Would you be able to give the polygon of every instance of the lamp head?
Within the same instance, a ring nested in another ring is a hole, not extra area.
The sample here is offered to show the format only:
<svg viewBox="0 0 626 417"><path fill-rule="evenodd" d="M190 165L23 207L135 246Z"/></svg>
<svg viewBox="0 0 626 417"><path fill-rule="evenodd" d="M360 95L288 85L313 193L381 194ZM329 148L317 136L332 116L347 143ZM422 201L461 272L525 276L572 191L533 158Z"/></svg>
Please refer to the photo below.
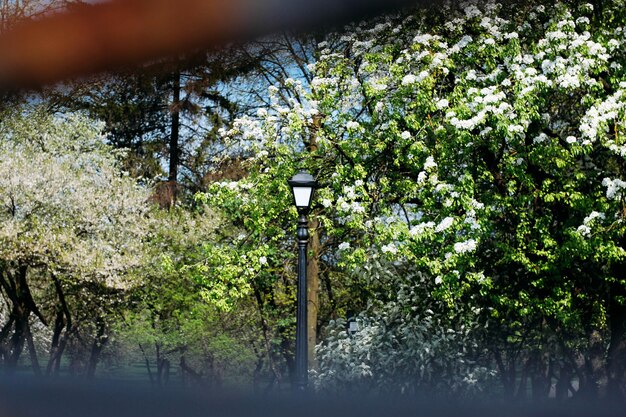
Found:
<svg viewBox="0 0 626 417"><path fill-rule="evenodd" d="M305 171L302 170L295 175L288 182L292 190L295 204L299 213L306 214L310 209L313 193L318 184L312 175Z"/></svg>

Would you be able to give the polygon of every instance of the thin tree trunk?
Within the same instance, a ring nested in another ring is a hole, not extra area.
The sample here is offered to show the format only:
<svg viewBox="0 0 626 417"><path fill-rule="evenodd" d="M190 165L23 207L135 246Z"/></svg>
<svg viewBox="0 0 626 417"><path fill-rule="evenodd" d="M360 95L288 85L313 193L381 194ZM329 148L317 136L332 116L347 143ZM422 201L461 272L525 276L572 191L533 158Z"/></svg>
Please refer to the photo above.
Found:
<svg viewBox="0 0 626 417"><path fill-rule="evenodd" d="M17 306L12 313L15 318L14 332L9 342L8 356L6 362L6 369L9 374L13 373L15 371L26 341L26 330L28 322L28 314L21 306Z"/></svg>
<svg viewBox="0 0 626 417"><path fill-rule="evenodd" d="M59 302L57 306L57 313L55 319L55 323L48 364L47 363L46 375L59 375L61 360L71 333L73 329L73 324L71 315L60 280L52 273L51 277L53 281Z"/></svg>
<svg viewBox="0 0 626 417"><path fill-rule="evenodd" d="M29 323L27 321L26 328L26 339L28 348L31 361L31 366L35 375L37 376L41 376L42 372L37 353Z"/></svg>
<svg viewBox="0 0 626 417"><path fill-rule="evenodd" d="M168 384L169 379L170 365L169 360L165 356L161 349L161 345L159 343L155 343L156 352L157 358L156 357L157 367L157 383L160 388Z"/></svg>
<svg viewBox="0 0 626 417"><path fill-rule="evenodd" d="M148 357L142 345L140 344L139 343L139 347L144 357L146 367L151 385L153 388L155 383L154 378L150 364L149 358Z"/></svg>
<svg viewBox="0 0 626 417"><path fill-rule="evenodd" d="M608 379L607 394L611 399L618 400L622 400L626 398L626 306L616 300L618 294L623 296L624 290L614 286L609 303L609 327L611 332L609 346L607 354L607 373ZM620 264L616 271L622 277L626 272L626 267Z"/></svg>
<svg viewBox="0 0 626 417"><path fill-rule="evenodd" d="M161 378L163 386L167 386L169 381L170 371L170 362L167 358L163 358L161 364Z"/></svg>
<svg viewBox="0 0 626 417"><path fill-rule="evenodd" d="M202 383L202 374L196 371L188 365L187 366L186 360L184 355L182 355L180 360L181 374L183 381L183 386L185 386L186 379L186 375L191 376L193 380L198 384Z"/></svg>
<svg viewBox="0 0 626 417"><path fill-rule="evenodd" d="M559 378L556 384L555 391L555 396L558 401L565 401L569 396L568 394L570 389L572 376L571 367L566 363L560 367Z"/></svg>
<svg viewBox="0 0 626 417"><path fill-rule="evenodd" d="M106 334L106 325L104 321L101 317L98 317L96 321L97 331L96 337L94 339L91 350L86 373L87 378L93 378L95 375L97 364L100 358L101 353L108 340L108 336Z"/></svg>
<svg viewBox="0 0 626 417"><path fill-rule="evenodd" d="M548 352L535 351L531 354L533 361L533 370L531 378L532 386L532 396L534 401L542 401L548 398L551 384L551 360Z"/></svg>
<svg viewBox="0 0 626 417"><path fill-rule="evenodd" d="M52 340L51 339L50 353L48 363L46 367L46 375L49 376L53 373L57 374L60 361L60 357L62 353L60 349L61 345L61 333L65 327L65 323L64 316L62 311L58 310L55 319Z"/></svg>
<svg viewBox="0 0 626 417"><path fill-rule="evenodd" d="M527 359L524 364L521 372L519 384L516 390L515 396L517 399L524 400L527 398L528 385L529 371L533 362L529 359Z"/></svg>
<svg viewBox="0 0 626 417"><path fill-rule="evenodd" d="M8 346L8 337L9 333L13 326L15 319L11 314L8 320L0 331L0 354L4 362L8 356L9 347Z"/></svg>
<svg viewBox="0 0 626 417"><path fill-rule="evenodd" d="M580 388L577 394L582 398L594 400L605 396L606 391L607 379L606 370L605 343L601 334L597 329L590 330L589 341L589 346L588 355L586 356L584 365L585 369L584 373L585 377L583 381L580 381Z"/></svg>
<svg viewBox="0 0 626 417"><path fill-rule="evenodd" d="M15 274L6 273L10 282L9 289L12 292L11 299L13 306L11 314L14 320L14 330L13 334L9 340L9 345L7 349L7 356L5 361L5 365L8 373L14 372L26 342L28 327L29 312L36 308L32 299L26 279L28 268L27 266L19 266ZM37 312L39 317L41 317L41 313Z"/></svg>
<svg viewBox="0 0 626 417"><path fill-rule="evenodd" d="M502 385L504 389L504 394L507 399L513 399L515 394L515 368L507 369L505 363L500 350L495 346L492 351L494 356L495 361L499 372Z"/></svg>
<svg viewBox="0 0 626 417"><path fill-rule="evenodd" d="M261 391L259 389L263 366L264 363L263 356L259 354L258 350L255 348L254 349L257 359L254 371L253 372L253 390L256 395Z"/></svg>
<svg viewBox="0 0 626 417"><path fill-rule="evenodd" d="M159 343L155 343L156 361L156 365L157 367L156 372L157 376L156 377L157 385L158 387L162 387L162 369L161 354L160 347Z"/></svg>
<svg viewBox="0 0 626 417"><path fill-rule="evenodd" d="M273 357L273 349L271 348L270 331L264 312L264 304L259 289L253 286L253 290L257 304L263 336L264 345L269 363L269 367L275 381L280 382L282 377L277 367ZM290 374L292 374L294 368L293 359L291 361L287 360L288 369Z"/></svg>
<svg viewBox="0 0 626 417"><path fill-rule="evenodd" d="M169 146L169 165L168 184L169 190L170 206L174 205L177 199L178 186L177 182L180 152L179 147L180 112L181 75L179 70L177 69L174 74L173 85L173 96L171 108L171 128Z"/></svg>

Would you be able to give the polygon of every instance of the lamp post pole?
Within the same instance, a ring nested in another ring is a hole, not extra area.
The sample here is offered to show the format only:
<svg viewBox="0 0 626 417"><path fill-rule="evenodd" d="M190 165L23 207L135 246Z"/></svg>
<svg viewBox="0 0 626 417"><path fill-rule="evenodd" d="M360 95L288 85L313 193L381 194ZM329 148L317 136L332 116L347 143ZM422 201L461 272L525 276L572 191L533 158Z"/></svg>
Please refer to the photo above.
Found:
<svg viewBox="0 0 626 417"><path fill-rule="evenodd" d="M308 362L307 358L308 354L307 339L307 249L309 236L307 215L300 213L299 217L297 230L298 246L298 265L297 270L298 274L297 291L296 343L295 364L295 388L298 392L302 392L306 391L308 380Z"/></svg>
<svg viewBox="0 0 626 417"><path fill-rule="evenodd" d="M309 235L307 215L310 209L313 193L318 186L313 176L304 171L299 171L288 183L292 189L294 200L299 216L297 228L298 251L297 282L296 340L295 361L295 373L293 383L294 390L298 392L305 392L308 384L308 367L307 328L307 250Z"/></svg>

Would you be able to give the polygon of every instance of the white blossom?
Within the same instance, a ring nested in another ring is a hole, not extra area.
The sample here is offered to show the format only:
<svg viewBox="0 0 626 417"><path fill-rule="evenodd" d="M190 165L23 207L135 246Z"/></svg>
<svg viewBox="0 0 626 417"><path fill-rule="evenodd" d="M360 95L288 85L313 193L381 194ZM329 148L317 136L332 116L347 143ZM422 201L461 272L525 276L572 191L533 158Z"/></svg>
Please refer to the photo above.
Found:
<svg viewBox="0 0 626 417"><path fill-rule="evenodd" d="M355 130L359 128L360 126L360 124L358 122L354 121L350 121L346 123L346 128L349 130Z"/></svg>
<svg viewBox="0 0 626 417"><path fill-rule="evenodd" d="M384 245L381 247L381 251L384 253L388 253L395 254L397 253L397 247L392 243L388 243L390 244Z"/></svg>
<svg viewBox="0 0 626 417"><path fill-rule="evenodd" d="M435 104L438 110L439 108L440 110L448 107L449 105L449 103L447 99L439 99Z"/></svg>
<svg viewBox="0 0 626 417"><path fill-rule="evenodd" d="M605 214L600 212L594 211L592 211L589 215L584 218L583 223L583 224L588 225L597 219L604 220L605 218Z"/></svg>
<svg viewBox="0 0 626 417"><path fill-rule="evenodd" d="M401 83L404 87L405 86L411 85L415 83L417 79L415 75L411 74L407 74L402 78Z"/></svg>
<svg viewBox="0 0 626 417"><path fill-rule="evenodd" d="M626 182L622 180L618 179L611 179L607 177L603 179L602 184L603 186L607 187L606 195L607 199L611 200L618 199L622 197L622 192L626 187Z"/></svg>
<svg viewBox="0 0 626 417"><path fill-rule="evenodd" d="M460 253L472 252L476 249L477 243L474 239L469 239L469 240L462 242L458 242L454 244L454 248L455 252Z"/></svg>
<svg viewBox="0 0 626 417"><path fill-rule="evenodd" d="M412 236L418 236L428 229L432 229L435 227L435 223L431 221L429 222L423 222L414 226L409 230L409 234Z"/></svg>
<svg viewBox="0 0 626 417"><path fill-rule="evenodd" d="M548 136L544 133L542 132L537 136L533 138L533 143L537 144L545 142L548 138Z"/></svg>
<svg viewBox="0 0 626 417"><path fill-rule="evenodd" d="M453 223L454 222L454 218L450 217L446 217L436 226L435 230L436 232L440 232L444 231L450 227Z"/></svg>
<svg viewBox="0 0 626 417"><path fill-rule="evenodd" d="M582 225L577 228L577 232L583 236L586 237L590 235L591 233L591 228L586 225Z"/></svg>
<svg viewBox="0 0 626 417"><path fill-rule="evenodd" d="M438 166L437 165L434 161L434 159L432 156L428 156L424 164L424 170L426 170L430 168L434 168Z"/></svg>
<svg viewBox="0 0 626 417"><path fill-rule="evenodd" d="M353 202L350 204L350 208L353 213L361 214L365 213L365 208L358 202Z"/></svg>

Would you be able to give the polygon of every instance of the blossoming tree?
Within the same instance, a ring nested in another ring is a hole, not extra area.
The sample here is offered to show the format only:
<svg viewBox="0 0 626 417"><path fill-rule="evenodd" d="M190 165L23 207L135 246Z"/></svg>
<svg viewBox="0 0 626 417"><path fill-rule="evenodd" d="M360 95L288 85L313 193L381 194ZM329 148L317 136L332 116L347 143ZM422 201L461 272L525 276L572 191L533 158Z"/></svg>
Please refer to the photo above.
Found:
<svg viewBox="0 0 626 417"><path fill-rule="evenodd" d="M7 370L15 367L24 347L28 346L32 366L37 373L41 372L33 336L35 327L49 346L48 373L57 370L69 339L79 327L94 327L92 356L99 353L106 338L105 315L114 305L121 291L134 285L128 273L142 264L144 239L147 232L148 192L133 179L120 172L115 154L104 143L100 133L101 126L79 115L55 116L42 107L25 107L3 112L0 128L0 197L2 204L0 215L0 288L8 310L2 310L2 328L0 332L0 357ZM94 372L96 356L89 360L87 373ZM88 317L89 321L77 323L77 317Z"/></svg>
<svg viewBox="0 0 626 417"><path fill-rule="evenodd" d="M526 395L526 384L531 381L534 396L547 396L555 383L553 395L626 394L626 304L624 233L625 146L623 141L626 81L624 53L624 14L622 1L597 3L516 4L525 14L514 13L513 6L495 3L455 5L358 24L319 43L316 61L308 67L316 74L309 86L290 80L292 97L239 122L223 138L251 148L251 176L236 183L216 185L211 197L220 207L250 205L250 211L241 211L240 227L273 232L264 247L255 243L256 258L277 261L275 243L285 237L276 219L284 219L289 194L285 181L297 165L313 170L324 184L317 201L323 243L334 248L325 258L327 267L354 275L370 293L369 304L360 317L361 329L351 338L336 325L319 348L321 383L352 383L358 379L382 387L397 386L418 391L439 385L458 392L476 389L495 374L507 396ZM303 153L315 128L316 149ZM278 195L277 203L270 202L267 195Z"/></svg>

